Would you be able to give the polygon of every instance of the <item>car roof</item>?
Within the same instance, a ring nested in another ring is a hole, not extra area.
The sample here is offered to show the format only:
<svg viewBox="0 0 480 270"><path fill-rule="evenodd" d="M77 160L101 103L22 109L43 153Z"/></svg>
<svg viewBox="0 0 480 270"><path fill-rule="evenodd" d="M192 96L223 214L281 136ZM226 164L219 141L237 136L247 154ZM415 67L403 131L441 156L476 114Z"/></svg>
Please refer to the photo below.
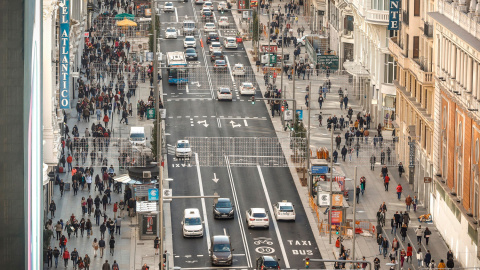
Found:
<svg viewBox="0 0 480 270"><path fill-rule="evenodd" d="M234 40L235 42L236 38L230 37L226 37L226 40L230 40L228 41L233 40Z"/></svg>
<svg viewBox="0 0 480 270"><path fill-rule="evenodd" d="M230 91L230 88L226 86L222 86L218 87L220 91L222 90L226 90Z"/></svg>
<svg viewBox="0 0 480 270"><path fill-rule="evenodd" d="M251 212L254 213L266 213L266 212L265 208L250 208Z"/></svg>
<svg viewBox="0 0 480 270"><path fill-rule="evenodd" d="M244 65L240 63L238 63L234 65L236 66L234 67L243 67Z"/></svg>
<svg viewBox="0 0 480 270"><path fill-rule="evenodd" d="M171 5L169 4L173 5L173 3L171 2L166 2L165 6L166 5Z"/></svg>
<svg viewBox="0 0 480 270"><path fill-rule="evenodd" d="M189 140L177 140L177 144L180 143L189 143Z"/></svg>
<svg viewBox="0 0 480 270"><path fill-rule="evenodd" d="M227 19L228 21L228 17L224 16L221 16L220 19Z"/></svg>
<svg viewBox="0 0 480 270"><path fill-rule="evenodd" d="M194 38L194 36L185 36L185 38Z"/></svg>
<svg viewBox="0 0 480 270"><path fill-rule="evenodd" d="M229 238L229 236L223 235L215 235L211 238L213 238L212 244L221 244L230 243Z"/></svg>
<svg viewBox="0 0 480 270"><path fill-rule="evenodd" d="M213 42L212 41L211 45L215 45L213 44L217 45L217 43L220 47L221 45L221 43L219 42L215 42L217 41Z"/></svg>
<svg viewBox="0 0 480 270"><path fill-rule="evenodd" d="M184 216L187 217L200 217L200 213L198 208L188 208L184 210Z"/></svg>
<svg viewBox="0 0 480 270"><path fill-rule="evenodd" d="M230 198L220 198L219 197L218 202L230 202L231 201Z"/></svg>
<svg viewBox="0 0 480 270"><path fill-rule="evenodd" d="M278 205L281 206L291 206L294 205L290 202L279 202Z"/></svg>
<svg viewBox="0 0 480 270"><path fill-rule="evenodd" d="M209 32L208 35L211 36L218 36L218 33L216 32Z"/></svg>
<svg viewBox="0 0 480 270"><path fill-rule="evenodd" d="M249 82L242 82L242 85L252 85L253 87L253 83Z"/></svg>
<svg viewBox="0 0 480 270"><path fill-rule="evenodd" d="M216 25L212 22L208 22L204 25Z"/></svg>

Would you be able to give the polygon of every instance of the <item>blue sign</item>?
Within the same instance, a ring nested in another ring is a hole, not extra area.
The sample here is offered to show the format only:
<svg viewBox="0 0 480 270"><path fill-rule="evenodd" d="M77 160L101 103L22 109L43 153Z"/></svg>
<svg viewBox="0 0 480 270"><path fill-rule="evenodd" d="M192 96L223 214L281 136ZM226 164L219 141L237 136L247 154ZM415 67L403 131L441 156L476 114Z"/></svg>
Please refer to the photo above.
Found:
<svg viewBox="0 0 480 270"><path fill-rule="evenodd" d="M296 114L298 115L300 121L304 120L303 119L303 110L296 110Z"/></svg>
<svg viewBox="0 0 480 270"><path fill-rule="evenodd" d="M70 73L69 69L70 65L69 48L69 41L70 19L70 15L69 4L70 0L61 0L60 9L60 61L59 75L60 91L60 109L70 109L69 82Z"/></svg>
<svg viewBox="0 0 480 270"><path fill-rule="evenodd" d="M148 200L151 201L158 201L159 199L159 190L155 188L153 189L149 189L148 192Z"/></svg>
<svg viewBox="0 0 480 270"><path fill-rule="evenodd" d="M389 21L388 30L399 30L399 10L400 0L390 0L389 17Z"/></svg>
<svg viewBox="0 0 480 270"><path fill-rule="evenodd" d="M327 174L328 172L328 166L312 166L311 169L311 173L314 174Z"/></svg>

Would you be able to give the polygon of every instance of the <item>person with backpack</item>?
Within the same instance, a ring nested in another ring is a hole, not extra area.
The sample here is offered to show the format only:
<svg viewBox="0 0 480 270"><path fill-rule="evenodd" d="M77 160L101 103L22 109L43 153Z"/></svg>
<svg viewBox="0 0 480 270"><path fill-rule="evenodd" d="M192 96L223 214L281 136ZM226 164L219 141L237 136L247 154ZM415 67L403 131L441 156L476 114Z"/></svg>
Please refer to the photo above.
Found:
<svg viewBox="0 0 480 270"><path fill-rule="evenodd" d="M119 266L117 262L116 261L115 259L114 262L112 265L112 270L119 270Z"/></svg>

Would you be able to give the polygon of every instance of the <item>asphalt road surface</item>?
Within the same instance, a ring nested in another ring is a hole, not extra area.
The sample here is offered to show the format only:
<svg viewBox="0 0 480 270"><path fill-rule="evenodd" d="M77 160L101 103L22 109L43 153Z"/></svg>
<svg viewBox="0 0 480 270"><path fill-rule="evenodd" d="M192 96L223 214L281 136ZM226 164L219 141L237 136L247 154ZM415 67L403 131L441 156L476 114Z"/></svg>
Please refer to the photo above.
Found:
<svg viewBox="0 0 480 270"><path fill-rule="evenodd" d="M175 179L171 185L174 196L187 195L213 195L215 191L222 197L229 197L235 206L235 218L231 220L214 220L213 215L213 199L176 199L171 203L174 256L175 266L180 266L184 269L212 269L209 254L210 239L213 235L224 234L230 235L234 254L233 266L221 269L231 268L238 269L255 268L256 259L262 255L274 255L278 257L282 268L304 268L303 260L306 256L316 259L321 258L305 213L288 168L263 167L254 165L247 167L239 167L225 159L227 166L209 167L199 166L197 155L188 160L175 159L174 149L177 140L189 137L276 137L273 126L268 117L269 112L262 103L251 104L249 96L240 96L238 90L241 82L247 80L256 84L246 52L242 44L236 49L223 49L230 69L225 73L218 73L213 70L210 60L200 13L202 5L196 5L191 2L174 2L175 12L161 13L160 18L163 30L168 26L173 26L180 30L185 16L197 22L197 50L199 57L198 62L201 67L195 76L197 81L190 79L188 87L178 87L167 83L168 73L163 69L162 81L167 112L166 126L169 172L169 177ZM198 208L204 221L204 238L183 238L181 222L185 208ZM269 229L249 229L246 224L245 211L252 207L261 207L269 211L270 223ZM287 200L295 204L296 222L275 221L272 214L273 204L283 200ZM163 54L170 51L183 51L183 36L179 34L178 39L164 39L163 31L160 35L160 47ZM233 102L216 100L216 87L220 85L227 85L233 89ZM247 69L247 76L240 78L233 77L231 70L236 63L242 63ZM215 3L215 23L221 15L229 17L229 23L235 25L230 12L218 13ZM222 43L224 35L236 30L232 27L227 30L219 30ZM257 91L256 97L261 97L261 93ZM199 39L203 39L203 49Z"/></svg>

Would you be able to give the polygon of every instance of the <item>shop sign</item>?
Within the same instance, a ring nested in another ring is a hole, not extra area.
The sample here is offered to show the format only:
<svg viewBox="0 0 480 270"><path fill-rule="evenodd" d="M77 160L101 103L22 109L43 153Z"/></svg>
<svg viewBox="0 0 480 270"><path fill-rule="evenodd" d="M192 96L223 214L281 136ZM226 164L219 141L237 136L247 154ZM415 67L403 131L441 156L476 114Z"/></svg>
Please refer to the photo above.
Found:
<svg viewBox="0 0 480 270"><path fill-rule="evenodd" d="M400 0L390 0L389 17L388 31L389 30L399 30L399 12Z"/></svg>
<svg viewBox="0 0 480 270"><path fill-rule="evenodd" d="M340 224L342 221L342 211L340 210L332 210L331 212L330 210L331 216L331 224L336 225L340 225Z"/></svg>
<svg viewBox="0 0 480 270"><path fill-rule="evenodd" d="M70 9L69 0L61 0L61 4L59 13L60 15L60 56L59 54L60 60L59 74L60 86L60 109L70 109L69 81L70 73L69 41L70 21Z"/></svg>

